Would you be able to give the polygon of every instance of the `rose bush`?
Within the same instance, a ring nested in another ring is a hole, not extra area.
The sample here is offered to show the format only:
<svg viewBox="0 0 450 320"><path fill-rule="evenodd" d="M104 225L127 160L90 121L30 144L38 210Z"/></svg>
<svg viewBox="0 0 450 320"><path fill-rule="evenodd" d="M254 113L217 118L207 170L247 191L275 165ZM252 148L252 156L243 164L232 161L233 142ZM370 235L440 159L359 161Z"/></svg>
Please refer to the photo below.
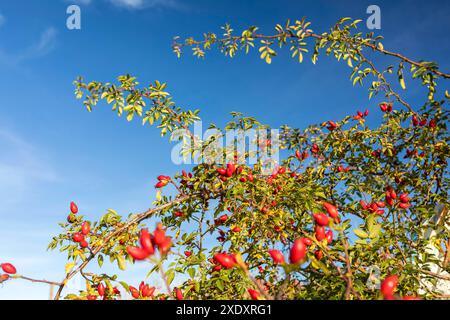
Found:
<svg viewBox="0 0 450 320"><path fill-rule="evenodd" d="M59 248L69 256L65 279L61 282L55 298L59 299L68 280L80 272L86 280L86 288L81 292L67 295L67 299L118 299L126 291L135 299L430 299L449 297L447 292L441 290L441 284L450 282L449 257L448 198L449 180L447 159L450 155L448 128L448 91L438 89L450 75L439 70L435 63L414 60L384 49L380 38L371 34L354 33L360 21L343 18L327 32L315 34L305 19L276 26L274 35L259 34L256 27L251 27L236 35L229 25L225 26L223 37L209 32L200 40L189 38L182 42L175 38L172 49L179 57L186 48L191 48L195 56L204 57L206 51L216 46L226 55L232 57L241 50L248 52L257 45L261 58L269 64L277 55L275 47L289 47L293 58L301 62L310 50L312 62L317 63L321 51L347 63L353 84L368 84L370 102L367 110L302 129L282 126L276 145L286 155L269 175L263 172L263 162L251 165L239 160L251 158L251 153L226 152L230 157L221 162L204 162L194 166L191 171L159 176L155 179L157 200L149 210L124 217L111 210L98 221L90 221L79 213L77 205L72 203L67 221L61 224L63 231L53 239L48 248ZM157 125L163 136L180 129L185 131L194 147L181 150L182 155L199 159L214 141L195 136L189 127L200 118L198 110L185 110L176 104L166 90L166 84L158 81L142 88L132 75L119 76L116 83L84 82L82 78L75 80L76 94L90 112L101 101L106 101L119 116L124 115L129 121L138 116L144 125ZM115 262L122 271L131 263L149 263L149 272L160 272L166 289L158 291L144 281L136 288L115 276L85 272L94 261L101 267L105 258ZM270 129L252 117L234 111L225 129ZM423 102L408 103L397 90L405 90L408 73L413 84L427 89ZM396 66L379 67L368 57L377 53L392 58ZM16 275L14 266L4 263L0 282L27 277ZM271 139L258 141L259 151L275 148ZM381 123L374 128L366 125L366 117L378 118ZM374 269L380 274L374 286L367 284ZM149 217L162 221L157 226L144 224ZM230 150L224 147L219 154Z"/></svg>

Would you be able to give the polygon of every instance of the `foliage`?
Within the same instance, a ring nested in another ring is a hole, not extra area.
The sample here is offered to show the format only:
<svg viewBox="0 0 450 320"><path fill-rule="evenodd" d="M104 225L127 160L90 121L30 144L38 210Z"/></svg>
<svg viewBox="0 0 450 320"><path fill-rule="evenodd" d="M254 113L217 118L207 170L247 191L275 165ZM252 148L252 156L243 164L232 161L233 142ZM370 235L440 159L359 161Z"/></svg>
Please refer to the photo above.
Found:
<svg viewBox="0 0 450 320"><path fill-rule="evenodd" d="M233 164L239 155L249 159L251 153L235 155L236 159L227 159L227 168L221 163L200 163L191 172L159 177L158 199L149 210L124 218L112 210L93 223L86 237L87 249L73 241L73 234L81 232L84 217L71 213L68 223L62 223L63 232L54 238L49 247L67 253L70 263L57 295L59 297L66 282L79 272L87 279L86 290L66 298L79 299L105 296L110 299L117 298L114 288L119 283L136 298L151 298L127 284L119 281L115 275L84 273L85 267L94 259L100 267L106 257L123 270L134 260L126 250L143 238L140 234L146 219L156 216L173 236L171 250L148 255L149 273L160 271L168 290L156 293L155 298L181 297L181 291L185 299L244 299L249 297L263 299L377 299L389 296L366 284L375 265L382 279L390 275L399 275L395 298L419 294L424 299L444 297L433 285L439 280L450 280L434 271L433 264L449 273L449 233L447 216L449 183L447 159L450 153L448 129L448 92L438 91L438 84L450 77L431 62L416 62L397 53L385 50L378 36L353 32L360 21L343 18L327 32L315 34L305 19L276 26L274 35L262 35L254 25L236 36L230 25L225 26L222 38L213 33L206 33L203 40L187 39L181 43L175 38L172 49L180 57L185 47L191 47L194 55L203 58L206 51L216 46L227 56L234 57L241 49L247 53L259 43L259 55L268 64L278 55L274 47L288 47L293 58L300 62L312 51L311 60L316 63L321 52L347 62L353 84L369 83L369 99L381 94L380 111L360 112L342 119L300 129L282 126L278 146L288 154L271 175L264 174L261 165ZM211 141L194 136L188 128L199 118L199 110L184 110L174 103L164 84L157 81L142 89L134 76L119 76L117 83L85 82L80 77L76 82L76 95L90 112L102 100L107 102L119 116L125 115L128 121L138 116L144 125L157 125L163 135L181 129L186 130L194 141L195 148L183 150L199 157ZM411 81L415 79L428 91L421 107L412 107L394 88L406 90L408 67ZM268 129L255 119L235 112L225 128ZM398 65L379 69L367 56L371 53L382 53L396 60ZM301 238L308 244L302 263L292 263L293 242ZM314 214L328 211L327 228L333 236L322 239L320 225ZM275 262L269 252L272 248L291 253L291 260L280 264ZM381 124L373 129L365 124L368 116L381 118ZM190 277L174 291L171 287L174 280L185 275ZM101 296L98 292L100 282L110 289ZM387 79L395 74L399 85L392 85ZM259 141L260 148L270 148L270 141ZM217 253L230 254L224 263ZM430 245L437 249L439 256L430 254ZM333 205L339 209L339 217L333 216ZM444 208L435 220L437 206ZM426 235L430 229L436 230L430 239ZM172 187L176 195L164 195Z"/></svg>

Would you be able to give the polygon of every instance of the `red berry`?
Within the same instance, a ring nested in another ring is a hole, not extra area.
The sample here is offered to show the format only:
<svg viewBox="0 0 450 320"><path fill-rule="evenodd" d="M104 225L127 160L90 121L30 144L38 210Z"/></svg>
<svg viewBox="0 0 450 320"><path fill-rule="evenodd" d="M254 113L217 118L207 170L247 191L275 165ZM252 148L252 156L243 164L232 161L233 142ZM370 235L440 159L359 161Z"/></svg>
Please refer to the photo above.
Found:
<svg viewBox="0 0 450 320"><path fill-rule="evenodd" d="M323 252L320 250L316 250L314 253L315 256L317 260L321 260L323 257Z"/></svg>
<svg viewBox="0 0 450 320"><path fill-rule="evenodd" d="M393 206L394 202L394 201L391 197L386 195L385 200L385 201L389 206Z"/></svg>
<svg viewBox="0 0 450 320"><path fill-rule="evenodd" d="M408 194L404 193L399 196L399 200L404 203L408 203L410 199L409 200Z"/></svg>
<svg viewBox="0 0 450 320"><path fill-rule="evenodd" d="M144 249L137 247L133 247L129 246L126 250L127 250L128 254L132 256L135 260L143 260L147 258L150 254Z"/></svg>
<svg viewBox="0 0 450 320"><path fill-rule="evenodd" d="M325 229L323 226L316 226L315 229L315 236L318 241L321 241L326 238Z"/></svg>
<svg viewBox="0 0 450 320"><path fill-rule="evenodd" d="M70 213L67 218L67 222L70 223L70 224L75 222L76 220L76 216L72 213Z"/></svg>
<svg viewBox="0 0 450 320"><path fill-rule="evenodd" d="M92 300L90 301L97 300L97 296L93 295L87 295L87 300Z"/></svg>
<svg viewBox="0 0 450 320"><path fill-rule="evenodd" d="M151 240L151 236L148 231L148 229L142 229L140 235L140 242L142 249L143 249L150 255L152 255L154 252L154 248Z"/></svg>
<svg viewBox="0 0 450 320"><path fill-rule="evenodd" d="M165 231L162 226L163 225L158 225L154 232L153 239L152 237L153 244L158 245L164 243L166 237L165 235Z"/></svg>
<svg viewBox="0 0 450 320"><path fill-rule="evenodd" d="M329 221L329 219L325 214L319 213L317 213L313 215L314 219L317 224L321 226L325 226L328 225Z"/></svg>
<svg viewBox="0 0 450 320"><path fill-rule="evenodd" d="M237 226L233 228L232 231L236 233L240 232L241 230L241 228Z"/></svg>
<svg viewBox="0 0 450 320"><path fill-rule="evenodd" d="M181 211L177 211L173 213L175 214L174 215L177 217L181 217L185 214Z"/></svg>
<svg viewBox="0 0 450 320"><path fill-rule="evenodd" d="M292 264L296 264L303 260L305 258L306 252L306 246L302 240L303 239L296 239L293 244L290 251L290 261Z"/></svg>
<svg viewBox="0 0 450 320"><path fill-rule="evenodd" d="M236 169L234 164L235 163L231 162L227 164L226 176L229 177L231 177L234 173Z"/></svg>
<svg viewBox="0 0 450 320"><path fill-rule="evenodd" d="M81 241L80 244L81 248L87 248L89 245L87 241L85 240Z"/></svg>
<svg viewBox="0 0 450 320"><path fill-rule="evenodd" d="M160 181L169 181L172 179L168 176L162 175L160 175L156 178Z"/></svg>
<svg viewBox="0 0 450 320"><path fill-rule="evenodd" d="M226 214L224 215L223 215L219 217L219 221L223 223L226 221L227 221L228 217Z"/></svg>
<svg viewBox="0 0 450 320"><path fill-rule="evenodd" d="M380 288L381 292L385 298L389 298L393 296L393 292L394 292L398 284L398 276L396 275L392 275L387 277L382 281Z"/></svg>
<svg viewBox="0 0 450 320"><path fill-rule="evenodd" d="M148 285L144 285L141 291L142 291L142 296L145 297L151 297L153 294L155 290L155 287L151 287Z"/></svg>
<svg viewBox="0 0 450 320"><path fill-rule="evenodd" d="M328 123L328 127L327 125L328 130L332 131L336 129L337 126L335 122L331 121L326 122Z"/></svg>
<svg viewBox="0 0 450 320"><path fill-rule="evenodd" d="M385 207L385 203L383 201L380 201L376 202L376 205L380 208L384 208Z"/></svg>
<svg viewBox="0 0 450 320"><path fill-rule="evenodd" d="M226 175L226 169L222 168L218 168L217 171L219 174L219 175L224 176Z"/></svg>
<svg viewBox="0 0 450 320"><path fill-rule="evenodd" d="M12 274L16 274L17 271L13 264L8 263L4 263L0 265L2 269L5 273Z"/></svg>
<svg viewBox="0 0 450 320"><path fill-rule="evenodd" d="M183 294L181 290L182 289L176 288L173 290L175 291L176 299L179 300L183 300Z"/></svg>
<svg viewBox="0 0 450 320"><path fill-rule="evenodd" d="M365 201L361 200L360 199L360 204L363 209L366 210L368 206L368 205Z"/></svg>
<svg viewBox="0 0 450 320"><path fill-rule="evenodd" d="M286 172L286 168L284 167L279 167L278 170L278 174L282 174Z"/></svg>
<svg viewBox="0 0 450 320"><path fill-rule="evenodd" d="M7 274L0 274L0 283L1 283L9 279L11 277Z"/></svg>
<svg viewBox="0 0 450 320"><path fill-rule="evenodd" d="M83 235L87 235L90 231L90 226L89 221L88 223L87 221L82 224L81 232Z"/></svg>
<svg viewBox="0 0 450 320"><path fill-rule="evenodd" d="M166 237L162 243L158 245L160 253L160 254L164 255L168 253L172 245L172 242L171 237Z"/></svg>
<svg viewBox="0 0 450 320"><path fill-rule="evenodd" d="M223 253L219 253L214 255L214 260L225 268L228 269L233 268L236 264L236 262L234 258L230 255Z"/></svg>
<svg viewBox="0 0 450 320"><path fill-rule="evenodd" d="M301 239L306 246L308 246L312 245L313 241L309 238L301 238Z"/></svg>
<svg viewBox="0 0 450 320"><path fill-rule="evenodd" d="M250 296L253 300L259 300L260 298L260 293L257 291L253 289L248 289L248 292Z"/></svg>
<svg viewBox="0 0 450 320"><path fill-rule="evenodd" d="M396 193L392 188L389 193L390 193L390 197L393 199L396 199L397 198L397 194Z"/></svg>
<svg viewBox="0 0 450 320"><path fill-rule="evenodd" d="M140 295L138 290L134 287L133 286L129 286L129 290L133 298L137 299L137 297L138 299Z"/></svg>
<svg viewBox="0 0 450 320"><path fill-rule="evenodd" d="M101 284L98 284L97 289L97 291L100 296L104 296L105 292L105 287L103 283L99 283Z"/></svg>
<svg viewBox="0 0 450 320"><path fill-rule="evenodd" d="M275 264L282 264L286 261L284 261L284 257L281 251L273 249L268 251L273 260Z"/></svg>
<svg viewBox="0 0 450 320"><path fill-rule="evenodd" d="M166 180L162 181L159 181L159 182L155 184L155 188L161 188L165 187L168 183L168 181L164 181Z"/></svg>
<svg viewBox="0 0 450 320"><path fill-rule="evenodd" d="M407 296L403 296L402 299L403 300L421 300L420 298L416 296L406 295Z"/></svg>
<svg viewBox="0 0 450 320"><path fill-rule="evenodd" d="M323 205L324 209L326 210L330 217L335 218L333 219L338 218L339 212L338 214L337 208L333 205L327 202L324 202Z"/></svg>
<svg viewBox="0 0 450 320"><path fill-rule="evenodd" d="M76 204L74 204L76 203L72 201L70 204L70 209L73 214L76 214L78 212L78 208Z"/></svg>
<svg viewBox="0 0 450 320"><path fill-rule="evenodd" d="M333 240L333 234L332 230L328 230L326 233L326 235L327 243L330 244Z"/></svg>
<svg viewBox="0 0 450 320"><path fill-rule="evenodd" d="M82 242L84 239L84 235L80 233L74 233L72 237L73 241L78 242Z"/></svg>
<svg viewBox="0 0 450 320"><path fill-rule="evenodd" d="M185 251L184 253L186 257L190 257L192 253L190 252L192 251Z"/></svg>
<svg viewBox="0 0 450 320"><path fill-rule="evenodd" d="M403 203L403 202L399 204L399 207L403 209L406 209L410 207L411 205L408 203Z"/></svg>

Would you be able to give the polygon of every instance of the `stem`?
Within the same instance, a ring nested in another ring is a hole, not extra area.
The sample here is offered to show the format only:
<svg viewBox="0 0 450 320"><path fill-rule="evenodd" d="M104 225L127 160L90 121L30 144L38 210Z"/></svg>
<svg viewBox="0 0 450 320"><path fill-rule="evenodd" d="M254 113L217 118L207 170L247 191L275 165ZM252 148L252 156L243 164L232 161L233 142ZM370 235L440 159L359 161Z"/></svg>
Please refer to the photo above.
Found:
<svg viewBox="0 0 450 320"><path fill-rule="evenodd" d="M20 275L18 275L11 277L11 278L27 280L28 281L36 283L43 283L51 285L58 285L58 286L62 285L62 283L51 281L46 280L42 279L35 279L28 277Z"/></svg>

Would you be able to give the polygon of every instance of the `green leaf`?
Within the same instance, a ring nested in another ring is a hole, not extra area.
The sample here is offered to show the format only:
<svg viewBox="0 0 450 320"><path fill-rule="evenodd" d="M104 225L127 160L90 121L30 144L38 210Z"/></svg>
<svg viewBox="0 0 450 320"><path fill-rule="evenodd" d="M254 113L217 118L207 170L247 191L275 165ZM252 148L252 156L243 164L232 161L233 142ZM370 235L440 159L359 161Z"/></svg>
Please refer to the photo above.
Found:
<svg viewBox="0 0 450 320"><path fill-rule="evenodd" d="M98 255L97 259L99 267L102 267L104 260L104 259L103 255Z"/></svg>
<svg viewBox="0 0 450 320"><path fill-rule="evenodd" d="M188 271L189 276L192 278L196 277L195 276L195 274L196 272L194 268L189 268Z"/></svg>
<svg viewBox="0 0 450 320"><path fill-rule="evenodd" d="M355 235L359 237L360 238L364 239L369 237L367 233L364 231L360 229L355 229L354 231Z"/></svg>
<svg viewBox="0 0 450 320"><path fill-rule="evenodd" d="M117 258L117 262L119 269L123 271L124 270L126 269L126 262L125 258L121 255L120 254Z"/></svg>

